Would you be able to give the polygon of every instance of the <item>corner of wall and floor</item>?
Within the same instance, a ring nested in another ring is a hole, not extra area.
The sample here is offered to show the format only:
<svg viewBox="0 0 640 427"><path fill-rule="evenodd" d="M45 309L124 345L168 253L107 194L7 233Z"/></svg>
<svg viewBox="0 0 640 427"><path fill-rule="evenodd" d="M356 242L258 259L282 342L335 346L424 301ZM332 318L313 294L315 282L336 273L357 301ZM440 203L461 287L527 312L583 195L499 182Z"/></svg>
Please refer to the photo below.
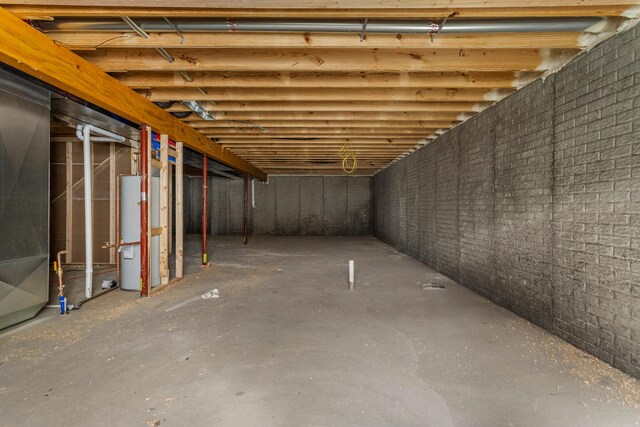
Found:
<svg viewBox="0 0 640 427"><path fill-rule="evenodd" d="M486 297L635 377L640 377L640 25L607 40L573 60L561 70L522 89L374 176L373 183L373 235Z"/></svg>

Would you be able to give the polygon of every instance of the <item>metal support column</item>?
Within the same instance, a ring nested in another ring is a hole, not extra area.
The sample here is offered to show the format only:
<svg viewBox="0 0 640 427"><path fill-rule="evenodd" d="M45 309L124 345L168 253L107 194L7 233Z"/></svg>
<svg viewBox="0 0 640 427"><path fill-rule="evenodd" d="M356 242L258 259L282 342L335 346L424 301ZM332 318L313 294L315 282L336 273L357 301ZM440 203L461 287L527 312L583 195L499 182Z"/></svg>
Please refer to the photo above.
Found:
<svg viewBox="0 0 640 427"><path fill-rule="evenodd" d="M203 155L202 178L202 266L205 267L209 265L208 261L207 246L207 222L208 217L207 212L207 175L208 177L207 168L207 158L206 154Z"/></svg>
<svg viewBox="0 0 640 427"><path fill-rule="evenodd" d="M149 283L149 243L148 234L149 230L148 215L148 188L149 176L148 178L149 169L148 158L150 131L147 126L142 126L140 140L138 160L141 186L140 189L140 228L141 264L140 269L140 290L141 296L148 296L150 288Z"/></svg>

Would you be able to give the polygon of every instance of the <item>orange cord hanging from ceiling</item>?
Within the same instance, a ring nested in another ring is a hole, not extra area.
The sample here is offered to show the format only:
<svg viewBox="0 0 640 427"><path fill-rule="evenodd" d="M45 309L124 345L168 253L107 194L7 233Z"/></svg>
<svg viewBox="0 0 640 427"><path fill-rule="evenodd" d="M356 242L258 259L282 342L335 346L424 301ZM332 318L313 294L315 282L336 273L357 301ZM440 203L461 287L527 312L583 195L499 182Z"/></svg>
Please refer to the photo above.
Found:
<svg viewBox="0 0 640 427"><path fill-rule="evenodd" d="M349 142L341 147L338 151L338 155L342 158L342 168L345 173L350 174L354 173L357 169L357 159ZM348 166L351 162L351 167Z"/></svg>

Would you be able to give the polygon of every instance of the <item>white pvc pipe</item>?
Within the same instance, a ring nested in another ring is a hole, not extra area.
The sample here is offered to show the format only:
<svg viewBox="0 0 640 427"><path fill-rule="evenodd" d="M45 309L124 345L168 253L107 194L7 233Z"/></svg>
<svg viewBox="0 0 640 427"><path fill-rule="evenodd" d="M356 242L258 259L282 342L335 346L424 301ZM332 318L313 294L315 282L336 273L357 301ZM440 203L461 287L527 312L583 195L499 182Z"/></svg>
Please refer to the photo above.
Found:
<svg viewBox="0 0 640 427"><path fill-rule="evenodd" d="M354 289L354 262L353 260L349 260L349 289L352 290Z"/></svg>
<svg viewBox="0 0 640 427"><path fill-rule="evenodd" d="M251 192L252 204L252 208L256 208L255 197L255 179L252 179L251 184Z"/></svg>
<svg viewBox="0 0 640 427"><path fill-rule="evenodd" d="M93 270L93 230L92 191L92 172L93 166L91 160L92 141L91 134L92 131L105 137L92 138L94 142L123 142L125 138L121 136L105 130L89 125L78 125L76 129L76 136L83 141L84 190L85 230L85 298L92 298Z"/></svg>

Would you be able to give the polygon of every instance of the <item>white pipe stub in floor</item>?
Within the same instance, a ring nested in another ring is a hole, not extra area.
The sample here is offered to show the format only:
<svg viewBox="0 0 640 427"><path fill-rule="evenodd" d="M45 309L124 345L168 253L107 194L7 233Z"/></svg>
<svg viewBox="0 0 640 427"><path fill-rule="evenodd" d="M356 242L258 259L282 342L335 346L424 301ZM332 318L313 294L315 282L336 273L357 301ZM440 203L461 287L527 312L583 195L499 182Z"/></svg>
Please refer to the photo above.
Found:
<svg viewBox="0 0 640 427"><path fill-rule="evenodd" d="M354 289L354 261L350 259L348 264L349 266L349 289L352 290Z"/></svg>

